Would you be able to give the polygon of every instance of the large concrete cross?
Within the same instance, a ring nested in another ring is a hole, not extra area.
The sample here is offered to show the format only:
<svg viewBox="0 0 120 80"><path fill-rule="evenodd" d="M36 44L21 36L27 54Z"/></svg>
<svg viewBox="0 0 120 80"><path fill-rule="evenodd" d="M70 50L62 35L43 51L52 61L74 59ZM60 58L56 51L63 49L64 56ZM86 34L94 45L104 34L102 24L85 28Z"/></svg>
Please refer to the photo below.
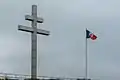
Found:
<svg viewBox="0 0 120 80"><path fill-rule="evenodd" d="M37 15L37 6L36 5L32 5L32 15L30 16L31 15L27 15L25 16L25 20L33 21L32 22L32 27L22 26L23 25L18 25L18 30L29 32L33 33L31 35L31 78L33 79L37 79L37 34L47 35L48 36L49 35L49 31L44 30L40 29L37 29L37 21L39 23L43 23L43 19L42 18L38 18Z"/></svg>

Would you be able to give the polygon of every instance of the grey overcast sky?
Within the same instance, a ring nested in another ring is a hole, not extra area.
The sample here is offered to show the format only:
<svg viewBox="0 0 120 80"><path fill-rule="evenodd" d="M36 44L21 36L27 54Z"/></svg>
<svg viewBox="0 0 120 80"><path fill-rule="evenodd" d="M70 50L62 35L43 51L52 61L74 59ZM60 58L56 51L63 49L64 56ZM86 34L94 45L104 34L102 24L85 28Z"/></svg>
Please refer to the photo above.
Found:
<svg viewBox="0 0 120 80"><path fill-rule="evenodd" d="M42 76L46 76L69 77L84 77L85 71L85 28L87 28L91 31L95 33L98 37L96 41L88 40L89 68L89 77L94 79L107 80L116 80L120 79L120 61L120 36L119 38L120 30L120 1L118 0L0 0L0 72L16 73L25 74L30 74L30 66L31 38L30 33L19 31L17 30L18 26L18 24L29 26L31 26L30 22L26 21L25 21L24 17L27 13L31 15L31 8L32 4L36 4L38 7L38 16L43 17L44 19L44 23L42 24L38 24L38 28L48 30L52 33L49 37L38 35L38 74Z"/></svg>

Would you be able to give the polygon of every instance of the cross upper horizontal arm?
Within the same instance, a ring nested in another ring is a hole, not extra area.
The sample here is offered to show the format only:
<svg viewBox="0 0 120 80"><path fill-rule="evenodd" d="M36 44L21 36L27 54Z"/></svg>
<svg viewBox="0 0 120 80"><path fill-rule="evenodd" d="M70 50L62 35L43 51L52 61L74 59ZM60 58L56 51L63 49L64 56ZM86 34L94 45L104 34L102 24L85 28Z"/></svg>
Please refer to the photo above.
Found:
<svg viewBox="0 0 120 80"><path fill-rule="evenodd" d="M38 18L40 17L34 18L34 17L29 15L25 15L25 20L34 21L32 20L37 19L38 24L39 23L43 23L43 18Z"/></svg>

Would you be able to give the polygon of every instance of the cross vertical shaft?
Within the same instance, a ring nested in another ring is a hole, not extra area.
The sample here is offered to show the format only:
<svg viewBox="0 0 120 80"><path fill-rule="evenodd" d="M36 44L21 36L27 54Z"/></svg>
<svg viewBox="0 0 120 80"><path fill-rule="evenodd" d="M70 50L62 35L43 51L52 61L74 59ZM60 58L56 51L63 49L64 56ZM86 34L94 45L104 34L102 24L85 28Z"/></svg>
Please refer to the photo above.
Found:
<svg viewBox="0 0 120 80"><path fill-rule="evenodd" d="M31 45L32 43L31 48L31 77L32 79L36 79L37 73L37 20L36 22L37 14L37 6L36 5L32 5L32 16L35 18L32 22L32 26L34 31L33 32L31 35L32 40L31 41Z"/></svg>

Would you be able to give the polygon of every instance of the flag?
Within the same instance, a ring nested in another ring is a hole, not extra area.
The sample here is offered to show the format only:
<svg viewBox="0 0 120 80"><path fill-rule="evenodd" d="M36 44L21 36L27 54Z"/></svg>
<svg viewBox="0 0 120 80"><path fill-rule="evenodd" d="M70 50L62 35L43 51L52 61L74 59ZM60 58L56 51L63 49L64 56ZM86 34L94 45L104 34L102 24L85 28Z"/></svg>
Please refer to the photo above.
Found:
<svg viewBox="0 0 120 80"><path fill-rule="evenodd" d="M97 39L97 36L88 30L86 30L86 38L91 38L93 40Z"/></svg>

